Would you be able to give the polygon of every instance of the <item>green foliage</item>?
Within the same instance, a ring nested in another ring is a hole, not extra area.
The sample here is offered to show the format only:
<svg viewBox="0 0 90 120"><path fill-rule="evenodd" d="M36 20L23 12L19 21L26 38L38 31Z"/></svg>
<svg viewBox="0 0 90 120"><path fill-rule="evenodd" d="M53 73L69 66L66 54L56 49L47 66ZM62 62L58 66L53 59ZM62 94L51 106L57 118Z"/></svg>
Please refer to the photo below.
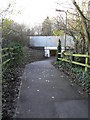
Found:
<svg viewBox="0 0 90 120"><path fill-rule="evenodd" d="M55 29L53 31L53 35L58 36L63 36L64 35L64 31L63 30L59 30Z"/></svg>
<svg viewBox="0 0 90 120"><path fill-rule="evenodd" d="M7 19L6 18L3 22L2 29L3 27L2 38L3 36L2 45L4 47L11 43L11 42L15 42L19 43L23 46L28 46L29 44L29 37L27 36L28 32L28 31L25 26L26 25L20 25L17 23L11 20Z"/></svg>
<svg viewBox="0 0 90 120"><path fill-rule="evenodd" d="M58 52L61 52L61 42L59 38L58 45Z"/></svg>
<svg viewBox="0 0 90 120"><path fill-rule="evenodd" d="M3 23L3 27L2 25L3 29L5 29L13 24L15 22L12 20L10 20L6 18Z"/></svg>
<svg viewBox="0 0 90 120"><path fill-rule="evenodd" d="M4 111L7 115L6 111L8 110L6 108L10 109L11 110L12 110L12 106L14 102L15 104L15 100L17 97L17 95L19 91L18 90L20 84L20 80L19 77L21 70L20 72L20 67L22 63L23 56L24 54L23 55L23 50L22 46L18 43L11 43L7 45L8 50L6 52L6 50L3 52L2 50L4 56L4 53L6 53L10 54L7 56L9 57L5 56L5 60L10 59L10 61L6 63L6 64L2 66L2 89L3 87L2 99L4 106L2 109L3 109L3 113L4 115ZM12 59L13 58L15 59ZM3 61L4 63L4 60Z"/></svg>
<svg viewBox="0 0 90 120"><path fill-rule="evenodd" d="M22 58L24 55L23 49L21 45L18 43L17 45L15 42L15 45L14 43L12 47L14 48L13 52L16 53L15 58L13 63L16 64L14 63L15 61L17 65L18 64L21 62Z"/></svg>
<svg viewBox="0 0 90 120"><path fill-rule="evenodd" d="M55 63L62 67L65 71L67 71L70 76L72 76L73 79L74 77L73 82L74 82L79 85L84 89L82 90L86 90L89 94L90 90L90 70L89 70L86 72L85 73L84 68L79 66L70 64L65 62L59 61L58 61Z"/></svg>
<svg viewBox="0 0 90 120"><path fill-rule="evenodd" d="M7 60L8 59L10 59L10 61L4 65L3 66L2 68L5 73L5 70L8 69L8 70L13 68L20 64L21 63L23 58L22 57L24 56L23 52L24 54L22 46L20 44L16 43L11 43L13 44L9 44L8 43L7 48L9 48L9 50L5 52L5 54L8 53L8 57L7 55L6 58L4 58L3 62ZM12 48L12 49L11 50L11 48ZM4 53L3 54L4 56Z"/></svg>

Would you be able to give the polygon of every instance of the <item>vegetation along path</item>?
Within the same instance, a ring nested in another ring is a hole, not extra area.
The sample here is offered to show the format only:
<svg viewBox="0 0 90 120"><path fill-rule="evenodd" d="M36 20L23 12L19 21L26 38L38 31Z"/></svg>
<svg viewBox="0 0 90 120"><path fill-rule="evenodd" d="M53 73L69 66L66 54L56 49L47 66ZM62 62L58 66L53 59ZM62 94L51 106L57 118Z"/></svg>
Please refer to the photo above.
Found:
<svg viewBox="0 0 90 120"><path fill-rule="evenodd" d="M22 85L20 95L15 116L17 118L87 118L88 116L88 98L87 94L79 94L78 91L78 87L76 86L71 86L70 79L69 77L65 75L62 71L60 71L54 67L51 63L54 60L52 59L49 59L41 61L31 63L26 65L24 73L22 77Z"/></svg>

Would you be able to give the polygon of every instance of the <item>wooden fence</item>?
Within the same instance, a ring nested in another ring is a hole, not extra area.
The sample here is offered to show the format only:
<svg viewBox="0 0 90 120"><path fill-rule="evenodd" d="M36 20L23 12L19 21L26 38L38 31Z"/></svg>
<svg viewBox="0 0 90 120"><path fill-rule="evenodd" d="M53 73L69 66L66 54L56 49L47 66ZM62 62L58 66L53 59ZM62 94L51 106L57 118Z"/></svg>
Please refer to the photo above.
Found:
<svg viewBox="0 0 90 120"><path fill-rule="evenodd" d="M3 48L2 51L2 72L5 72L8 67L10 62L13 60L13 62L15 58L18 53L15 52L15 48L10 48L12 47L8 48ZM3 68L4 68L4 69L3 70Z"/></svg>
<svg viewBox="0 0 90 120"><path fill-rule="evenodd" d="M87 54L89 53L83 54L77 54L63 53L59 53L58 51L58 56L62 56L57 58L59 59L58 60L64 61L69 63L79 65L85 67L85 72L87 72L87 69L90 69L90 65L88 63L88 59L90 59L90 55ZM72 57L73 58L74 57L81 57L85 58L85 63L81 63L79 62L73 61ZM70 56L67 58L69 58L68 60L65 56Z"/></svg>

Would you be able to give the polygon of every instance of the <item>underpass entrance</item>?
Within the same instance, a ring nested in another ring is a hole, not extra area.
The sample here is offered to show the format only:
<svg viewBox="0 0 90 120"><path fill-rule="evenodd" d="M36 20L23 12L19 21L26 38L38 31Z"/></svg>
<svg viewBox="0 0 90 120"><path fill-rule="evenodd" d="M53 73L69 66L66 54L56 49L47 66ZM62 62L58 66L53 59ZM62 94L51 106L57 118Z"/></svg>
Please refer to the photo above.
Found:
<svg viewBox="0 0 90 120"><path fill-rule="evenodd" d="M50 50L50 56L56 56L56 50Z"/></svg>

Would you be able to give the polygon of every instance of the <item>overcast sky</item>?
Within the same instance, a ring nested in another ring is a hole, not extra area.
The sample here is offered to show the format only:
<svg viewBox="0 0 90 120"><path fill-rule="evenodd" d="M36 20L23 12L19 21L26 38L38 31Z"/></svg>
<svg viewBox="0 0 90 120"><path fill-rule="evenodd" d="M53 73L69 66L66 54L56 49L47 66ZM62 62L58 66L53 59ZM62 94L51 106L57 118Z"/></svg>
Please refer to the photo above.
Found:
<svg viewBox="0 0 90 120"><path fill-rule="evenodd" d="M23 23L31 27L38 24L42 23L44 19L48 16L51 18L57 15L58 13L54 10L57 8L62 10L66 10L65 11L69 9L70 7L73 8L74 6L72 4L71 0L4 0L2 0L4 1L0 0L1 1L2 1L3 2L0 2L2 6L6 7L8 3L8 2L12 1L11 2L14 9L14 13L17 13L19 11L22 13L20 14L15 14L12 16L12 20L13 19L18 22L21 23ZM58 4L56 3L60 3L60 5Z"/></svg>
<svg viewBox="0 0 90 120"><path fill-rule="evenodd" d="M23 22L24 22L33 26L34 25L40 23L48 16L52 17L55 16L55 11L56 1L58 0L17 0L17 7L20 8L21 6L22 12L23 13L21 13L23 17Z"/></svg>

